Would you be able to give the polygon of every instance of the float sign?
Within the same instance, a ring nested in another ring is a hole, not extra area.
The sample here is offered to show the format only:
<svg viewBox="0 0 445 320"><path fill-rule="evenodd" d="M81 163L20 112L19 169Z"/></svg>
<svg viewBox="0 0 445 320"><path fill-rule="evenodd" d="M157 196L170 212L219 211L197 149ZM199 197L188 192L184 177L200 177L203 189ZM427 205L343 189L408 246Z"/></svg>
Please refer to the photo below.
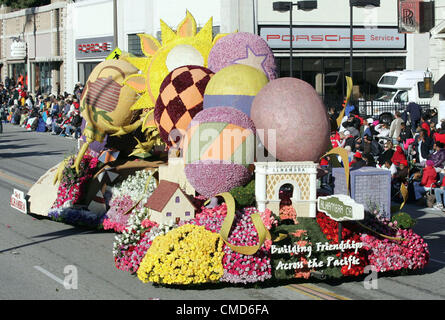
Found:
<svg viewBox="0 0 445 320"><path fill-rule="evenodd" d="M13 193L11 196L10 203L11 207L16 209L22 212L23 213L27 214L28 209L27 202L27 201L23 192L19 190L15 189L14 188Z"/></svg>
<svg viewBox="0 0 445 320"><path fill-rule="evenodd" d="M348 196L344 195L331 195L333 196L321 197L318 198L318 210L328 215L332 219L338 222L348 220L364 220L364 207L362 204L356 203L353 199Z"/></svg>

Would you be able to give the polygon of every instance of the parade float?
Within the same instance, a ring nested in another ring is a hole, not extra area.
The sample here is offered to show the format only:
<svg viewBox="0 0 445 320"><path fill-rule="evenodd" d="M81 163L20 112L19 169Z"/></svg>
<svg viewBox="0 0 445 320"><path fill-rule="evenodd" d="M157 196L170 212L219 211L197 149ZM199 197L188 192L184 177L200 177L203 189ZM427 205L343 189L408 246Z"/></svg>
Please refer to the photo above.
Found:
<svg viewBox="0 0 445 320"><path fill-rule="evenodd" d="M162 41L149 35L139 34L145 57L139 58L123 53L119 60L108 60L99 64L90 75L81 99L82 115L85 121L80 150L46 173L28 192L30 211L64 223L116 232L115 242L110 244L116 267L138 277L142 282L169 285L193 285L207 283L256 284L277 280L355 277L370 271L382 272L424 269L429 259L428 246L414 231L403 212L390 218L377 203L366 207L349 197L349 170L347 160L343 169L346 185L343 194L322 194L318 187L320 159L328 155L342 159L344 152L339 149L330 150L330 123L322 100L310 85L300 79L276 77L273 52L260 36L241 32L212 36L212 19L198 32L194 17L188 12L175 31L161 21Z"/></svg>

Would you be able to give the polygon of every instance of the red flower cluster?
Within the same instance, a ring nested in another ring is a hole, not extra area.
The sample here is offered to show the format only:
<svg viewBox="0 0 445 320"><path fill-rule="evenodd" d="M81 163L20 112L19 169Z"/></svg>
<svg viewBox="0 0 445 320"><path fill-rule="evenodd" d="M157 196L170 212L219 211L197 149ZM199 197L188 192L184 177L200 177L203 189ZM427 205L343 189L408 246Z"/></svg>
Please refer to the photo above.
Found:
<svg viewBox="0 0 445 320"><path fill-rule="evenodd" d="M317 211L317 222L319 225L321 230L325 235L331 244L339 244L338 233L338 222L331 219L323 213ZM343 266L341 269L342 274L346 276L358 276L364 273L364 269L368 262L367 257L364 250L360 249L356 255L354 251L346 251L341 254L342 258L348 257L354 255L360 260L360 264L354 265L350 268L347 266ZM342 228L342 241L355 241L356 243L361 242L360 238L360 234L355 233L343 225ZM336 256L340 256L339 252Z"/></svg>
<svg viewBox="0 0 445 320"><path fill-rule="evenodd" d="M57 199L51 208L70 207L79 202L84 194L84 189L87 182L92 178L99 160L88 155L84 155L79 166L80 170L79 174L72 166L74 163L74 157L70 158L64 169L62 178L58 190Z"/></svg>

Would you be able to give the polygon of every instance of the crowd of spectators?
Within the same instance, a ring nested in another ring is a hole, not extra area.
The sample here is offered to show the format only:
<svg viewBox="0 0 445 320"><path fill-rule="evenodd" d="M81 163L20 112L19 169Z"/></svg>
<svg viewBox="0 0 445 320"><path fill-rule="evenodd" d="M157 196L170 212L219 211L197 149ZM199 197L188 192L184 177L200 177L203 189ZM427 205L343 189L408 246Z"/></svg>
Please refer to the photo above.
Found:
<svg viewBox="0 0 445 320"><path fill-rule="evenodd" d="M404 111L381 115L377 118L371 117L361 117L354 107L348 107L339 127L337 125L338 112L333 108L328 109L331 122L331 141L332 147L343 147L348 151L349 163L352 171L366 166L391 170L391 192L393 200L402 201L402 196L400 190L402 184L408 187L410 200L422 204L428 197L437 199L434 208L444 210L445 177L445 119L438 120L437 110L433 109L423 110L418 104L410 102ZM325 172L329 174L328 157L320 163ZM324 187L330 188L329 175L325 175L323 182Z"/></svg>
<svg viewBox="0 0 445 320"><path fill-rule="evenodd" d="M1 123L6 122L22 127L29 131L44 132L48 132L54 135L75 139L81 138L81 131L82 119L79 108L80 97L82 93L83 87L80 83L75 86L72 94L65 93L57 96L53 94L45 95L38 92L35 95L27 91L26 86L21 82L14 83L14 81L7 78L4 83L0 82L0 111Z"/></svg>

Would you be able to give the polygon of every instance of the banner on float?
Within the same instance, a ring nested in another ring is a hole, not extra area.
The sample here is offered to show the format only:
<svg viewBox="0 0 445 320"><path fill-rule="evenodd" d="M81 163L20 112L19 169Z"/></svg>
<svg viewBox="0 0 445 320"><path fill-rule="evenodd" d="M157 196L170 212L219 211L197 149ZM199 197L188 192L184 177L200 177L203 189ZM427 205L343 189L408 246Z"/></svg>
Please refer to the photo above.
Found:
<svg viewBox="0 0 445 320"><path fill-rule="evenodd" d="M17 189L15 189L14 188L12 196L11 194L10 205L11 207L18 210L23 213L27 214L28 212L28 206L27 201L23 192Z"/></svg>

